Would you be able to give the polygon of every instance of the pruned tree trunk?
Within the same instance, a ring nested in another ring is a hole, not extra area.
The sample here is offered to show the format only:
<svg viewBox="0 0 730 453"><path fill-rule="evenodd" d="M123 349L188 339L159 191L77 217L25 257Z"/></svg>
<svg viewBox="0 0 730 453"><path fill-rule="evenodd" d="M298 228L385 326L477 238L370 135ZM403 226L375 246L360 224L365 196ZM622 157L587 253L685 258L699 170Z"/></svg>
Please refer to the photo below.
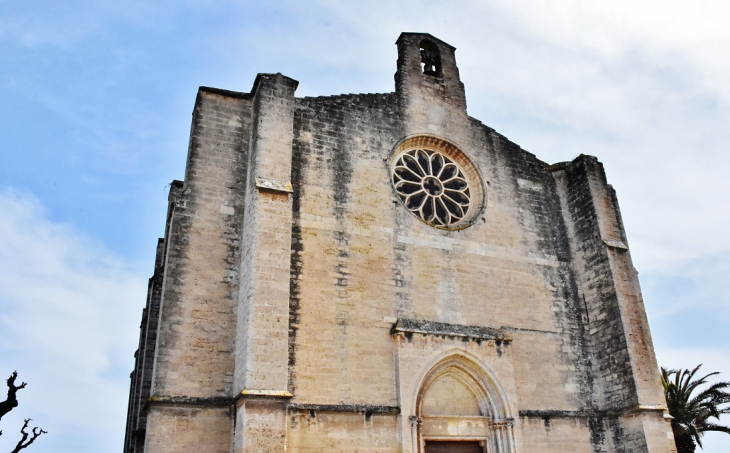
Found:
<svg viewBox="0 0 730 453"><path fill-rule="evenodd" d="M10 453L19 453L23 449L29 446L41 435L47 433L46 431L40 428L36 427L32 428L30 433L26 431L26 430L31 419L25 419L23 427L21 429L22 438L17 444L15 448Z"/></svg>
<svg viewBox="0 0 730 453"><path fill-rule="evenodd" d="M0 420L6 414L16 407L18 406L17 391L26 387L25 381L18 386L15 385L15 381L17 377L17 371L14 371L11 375L7 380L7 384L8 390L7 397L5 401L0 402Z"/></svg>
<svg viewBox="0 0 730 453"><path fill-rule="evenodd" d="M17 391L26 387L25 381L16 386L15 381L17 378L17 371L14 371L7 380L8 393L5 401L0 402L0 419L9 412L18 406ZM47 432L39 427L34 427L28 432L28 426L31 419L25 419L21 430L21 439L10 453L17 453L31 445L36 439ZM0 431L1 436L3 431Z"/></svg>

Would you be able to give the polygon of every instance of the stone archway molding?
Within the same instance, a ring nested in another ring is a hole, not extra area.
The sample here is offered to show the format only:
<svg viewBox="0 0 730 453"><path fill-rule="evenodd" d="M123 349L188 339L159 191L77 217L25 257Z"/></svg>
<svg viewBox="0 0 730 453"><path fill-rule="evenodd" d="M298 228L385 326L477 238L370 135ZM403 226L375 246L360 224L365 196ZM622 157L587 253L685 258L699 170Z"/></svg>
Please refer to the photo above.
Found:
<svg viewBox="0 0 730 453"><path fill-rule="evenodd" d="M460 349L451 349L436 356L424 370L413 390L414 397L410 413L416 415L410 416L413 453L424 453L425 439L461 441L478 439L485 442L487 453L514 453L514 442L512 410L505 391L494 372L476 357L468 352ZM464 417L462 424L458 418L425 416L422 412L422 406L425 393L431 384L445 375L451 375L469 388L475 395L482 413L482 417ZM470 426L471 430L464 430L459 427Z"/></svg>

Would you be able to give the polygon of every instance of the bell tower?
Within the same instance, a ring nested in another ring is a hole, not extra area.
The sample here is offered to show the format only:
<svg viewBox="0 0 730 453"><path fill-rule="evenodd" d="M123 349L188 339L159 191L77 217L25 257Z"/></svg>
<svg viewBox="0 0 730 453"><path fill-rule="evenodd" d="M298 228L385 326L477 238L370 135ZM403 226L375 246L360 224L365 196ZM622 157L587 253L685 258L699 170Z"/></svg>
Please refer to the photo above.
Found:
<svg viewBox="0 0 730 453"><path fill-rule="evenodd" d="M466 103L464 86L460 79L455 57L456 48L438 39L427 33L402 33L396 42L398 49L397 71L395 75L396 91L407 106L424 108L431 104L447 106L462 115L466 113Z"/></svg>

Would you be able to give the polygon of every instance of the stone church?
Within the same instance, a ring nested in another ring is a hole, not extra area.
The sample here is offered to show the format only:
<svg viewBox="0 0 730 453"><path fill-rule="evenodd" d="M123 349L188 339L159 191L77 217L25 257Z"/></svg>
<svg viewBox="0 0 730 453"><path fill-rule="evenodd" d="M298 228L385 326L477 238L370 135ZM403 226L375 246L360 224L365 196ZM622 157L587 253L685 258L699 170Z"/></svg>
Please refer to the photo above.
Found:
<svg viewBox="0 0 730 453"><path fill-rule="evenodd" d="M465 92L455 60L455 48L426 33L402 33L398 41L394 93L295 97L298 82L281 74L258 74L250 93L200 87L195 104L184 181L172 181L164 238L159 240L131 383L125 447L127 452L399 452L522 453L675 452L644 305L614 191L596 157L582 155L569 162L547 164L467 113Z"/></svg>

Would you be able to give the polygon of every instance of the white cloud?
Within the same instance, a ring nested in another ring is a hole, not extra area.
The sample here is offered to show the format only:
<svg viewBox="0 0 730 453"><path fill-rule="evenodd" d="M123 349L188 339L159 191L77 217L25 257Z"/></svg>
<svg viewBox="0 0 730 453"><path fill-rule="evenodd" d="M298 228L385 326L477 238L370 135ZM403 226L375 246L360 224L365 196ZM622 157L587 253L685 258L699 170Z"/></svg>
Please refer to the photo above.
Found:
<svg viewBox="0 0 730 453"><path fill-rule="evenodd" d="M722 326L727 326L730 309L730 289L727 284L727 277L730 273L730 258L726 253L716 255L709 255L701 259L682 261L676 261L674 267L668 270L648 272L640 274L644 296L649 299L647 308L655 319L669 317L666 321L675 323L678 330L684 324L686 329L707 330L713 326L719 334Z"/></svg>
<svg viewBox="0 0 730 453"><path fill-rule="evenodd" d="M719 380L729 380L730 374L730 350L719 348L688 348L666 349L659 348L656 352L658 361L664 368L671 369L691 369L695 366L702 364L702 368L698 372L696 376L701 377L713 372L719 372L721 375L708 379L708 382L716 382Z"/></svg>
<svg viewBox="0 0 730 453"><path fill-rule="evenodd" d="M38 200L27 194L6 190L0 193L0 329L3 339L0 349L0 371L4 380L16 368L20 379L30 384L19 393L20 406L2 420L3 435L0 439L0 450L9 451L16 441L22 418L29 417L50 432L32 446L34 452L55 451L95 452L117 451L122 442L129 381L127 377L133 366L132 354L136 346L141 309L145 297L146 281L126 263L114 256L98 243L69 226L51 221Z"/></svg>

